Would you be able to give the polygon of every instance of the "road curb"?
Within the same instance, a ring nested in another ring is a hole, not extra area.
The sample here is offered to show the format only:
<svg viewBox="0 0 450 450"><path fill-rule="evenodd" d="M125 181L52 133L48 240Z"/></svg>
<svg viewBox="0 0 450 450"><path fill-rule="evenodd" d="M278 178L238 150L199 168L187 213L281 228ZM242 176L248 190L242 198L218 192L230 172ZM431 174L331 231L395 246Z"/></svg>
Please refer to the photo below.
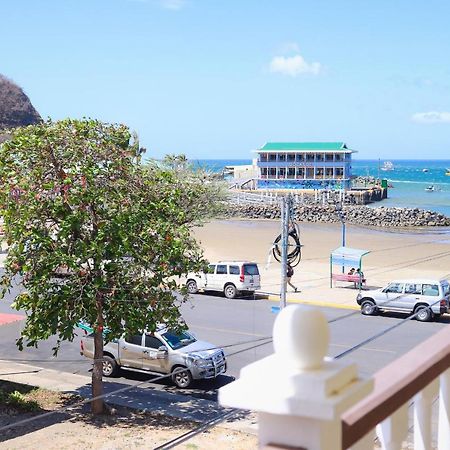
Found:
<svg viewBox="0 0 450 450"><path fill-rule="evenodd" d="M295 299L291 298L286 300L287 303L304 304L314 306L326 307L339 309L358 310L361 308L357 305L353 305L339 304L330 302L326 302L311 300ZM280 300L279 296L270 295L266 300L279 302Z"/></svg>

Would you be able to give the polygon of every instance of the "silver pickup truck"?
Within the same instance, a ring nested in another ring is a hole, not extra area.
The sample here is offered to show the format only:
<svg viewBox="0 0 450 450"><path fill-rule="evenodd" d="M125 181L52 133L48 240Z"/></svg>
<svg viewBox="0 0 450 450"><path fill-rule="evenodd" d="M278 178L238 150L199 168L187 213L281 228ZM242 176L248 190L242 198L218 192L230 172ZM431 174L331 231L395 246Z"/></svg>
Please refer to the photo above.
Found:
<svg viewBox="0 0 450 450"><path fill-rule="evenodd" d="M224 351L207 342L198 340L188 332L177 334L170 331L161 326L154 334L145 332L137 335L125 337L106 343L104 347L103 376L110 377L116 375L120 368L159 375L173 373L172 380L179 388L187 388L193 380L202 379L212 379L226 372L227 365ZM81 338L81 354L89 358L94 358L94 342L92 333Z"/></svg>

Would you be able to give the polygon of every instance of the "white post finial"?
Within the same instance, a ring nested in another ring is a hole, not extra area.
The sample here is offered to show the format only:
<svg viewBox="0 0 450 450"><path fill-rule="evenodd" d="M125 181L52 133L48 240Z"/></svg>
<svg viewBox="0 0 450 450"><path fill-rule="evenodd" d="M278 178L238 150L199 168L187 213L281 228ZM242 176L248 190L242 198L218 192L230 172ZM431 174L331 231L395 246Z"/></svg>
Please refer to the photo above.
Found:
<svg viewBox="0 0 450 450"><path fill-rule="evenodd" d="M341 413L357 402L372 390L373 382L359 379L356 366L342 361L337 361L324 358L328 350L329 340L328 322L320 310L304 306L290 305L282 310L276 318L273 331L275 353L242 369L239 379L219 389L219 401L221 405L250 410L258 411L259 433L259 446L271 444L302 447L312 450L341 450Z"/></svg>
<svg viewBox="0 0 450 450"><path fill-rule="evenodd" d="M301 308L291 305L280 312L276 319L273 330L273 342L276 355L285 363L293 366L300 370L306 370L319 369L323 365L323 361L328 351L329 339L329 331L327 322L323 314L317 309L305 307Z"/></svg>

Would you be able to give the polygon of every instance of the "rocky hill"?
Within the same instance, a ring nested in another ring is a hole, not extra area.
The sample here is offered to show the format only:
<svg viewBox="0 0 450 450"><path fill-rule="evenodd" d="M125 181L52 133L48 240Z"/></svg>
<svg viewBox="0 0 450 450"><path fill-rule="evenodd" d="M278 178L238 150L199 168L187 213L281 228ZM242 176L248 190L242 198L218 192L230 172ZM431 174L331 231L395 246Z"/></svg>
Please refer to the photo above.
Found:
<svg viewBox="0 0 450 450"><path fill-rule="evenodd" d="M37 123L42 120L39 114L36 110L27 96L20 87L7 78L0 74L0 143L5 134L1 131L11 128L29 125Z"/></svg>

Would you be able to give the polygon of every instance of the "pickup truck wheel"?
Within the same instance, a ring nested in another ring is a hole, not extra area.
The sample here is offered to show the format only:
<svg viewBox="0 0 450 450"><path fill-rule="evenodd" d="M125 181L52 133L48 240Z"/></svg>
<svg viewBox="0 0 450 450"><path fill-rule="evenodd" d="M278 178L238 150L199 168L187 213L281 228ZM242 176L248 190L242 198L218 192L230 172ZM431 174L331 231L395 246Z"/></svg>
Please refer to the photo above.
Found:
<svg viewBox="0 0 450 450"><path fill-rule="evenodd" d="M375 304L372 300L368 300L366 299L367 300L363 300L361 304L361 313L364 315L374 315L377 311L377 309Z"/></svg>
<svg viewBox="0 0 450 450"><path fill-rule="evenodd" d="M415 314L417 314L416 317L417 320L422 322L426 322L430 320L432 316L431 309L423 305L419 306L417 306L414 311Z"/></svg>
<svg viewBox="0 0 450 450"><path fill-rule="evenodd" d="M195 294L198 292L198 288L197 284L195 280L188 280L186 284L186 287L189 294Z"/></svg>
<svg viewBox="0 0 450 450"><path fill-rule="evenodd" d="M224 288L224 294L226 298L230 299L234 299L237 295L238 292L236 288L233 284L227 284Z"/></svg>
<svg viewBox="0 0 450 450"><path fill-rule="evenodd" d="M193 380L191 372L187 369L183 370L180 370L185 368L180 366L179 366L175 368L174 368L173 372L172 379L176 386L180 388L186 388L191 384Z"/></svg>
<svg viewBox="0 0 450 450"><path fill-rule="evenodd" d="M118 367L116 361L112 358L108 356L103 356L102 370L103 376L108 377L112 377L116 375L118 371Z"/></svg>

